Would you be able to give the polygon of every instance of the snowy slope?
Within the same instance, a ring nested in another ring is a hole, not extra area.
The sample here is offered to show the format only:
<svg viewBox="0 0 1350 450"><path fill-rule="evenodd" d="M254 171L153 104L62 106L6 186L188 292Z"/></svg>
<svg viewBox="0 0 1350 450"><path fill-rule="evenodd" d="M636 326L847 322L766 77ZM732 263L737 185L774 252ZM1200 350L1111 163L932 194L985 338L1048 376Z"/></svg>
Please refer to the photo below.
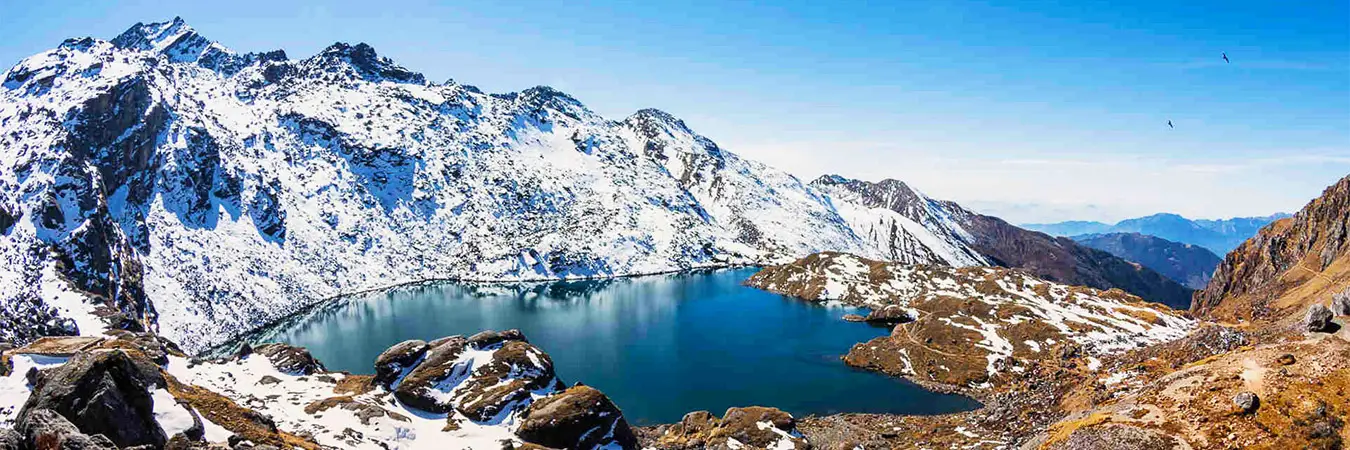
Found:
<svg viewBox="0 0 1350 450"><path fill-rule="evenodd" d="M965 265L982 261L951 247L945 236L905 222L901 241L871 238L845 204L787 174L727 152L664 112L646 109L618 122L600 117L568 95L543 86L509 94L486 94L467 84L435 84L379 55L367 45L336 44L304 60L290 60L282 51L240 54L204 38L179 20L135 26L113 40L70 39L53 50L25 59L4 74L0 97L0 251L11 264L0 272L1 340L24 341L41 334L94 333L88 324L103 321L121 329L155 328L195 352L327 297L426 279L520 280L616 276L730 264L779 262L823 249L910 262ZM50 287L68 285L70 295L83 295L90 307L54 306Z"/></svg>

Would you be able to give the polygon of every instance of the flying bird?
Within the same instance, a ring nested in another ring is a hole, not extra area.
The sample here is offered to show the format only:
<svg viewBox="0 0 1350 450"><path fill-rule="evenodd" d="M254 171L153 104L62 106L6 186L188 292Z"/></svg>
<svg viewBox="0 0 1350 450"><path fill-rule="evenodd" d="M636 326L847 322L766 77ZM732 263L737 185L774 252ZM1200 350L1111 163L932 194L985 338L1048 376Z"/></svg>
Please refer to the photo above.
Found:
<svg viewBox="0 0 1350 450"><path fill-rule="evenodd" d="M1222 55L1222 59L1227 63L1230 63L1230 61L1226 54L1226 52L1222 52L1221 55Z"/></svg>
<svg viewBox="0 0 1350 450"><path fill-rule="evenodd" d="M1171 120L1168 120L1167 125L1168 123L1169 128L1174 129L1174 126Z"/></svg>

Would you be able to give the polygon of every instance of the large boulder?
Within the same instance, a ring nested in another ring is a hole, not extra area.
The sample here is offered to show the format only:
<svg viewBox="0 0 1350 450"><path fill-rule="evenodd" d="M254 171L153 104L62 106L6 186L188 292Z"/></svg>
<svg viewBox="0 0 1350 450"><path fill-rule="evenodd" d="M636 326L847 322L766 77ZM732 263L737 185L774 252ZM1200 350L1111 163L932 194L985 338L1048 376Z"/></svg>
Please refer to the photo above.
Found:
<svg viewBox="0 0 1350 450"><path fill-rule="evenodd" d="M42 450L117 450L119 446L103 434L87 434L57 412L47 409L42 409L31 412L18 423L17 433L21 440L21 445L16 448ZM161 444L152 448L162 448Z"/></svg>
<svg viewBox="0 0 1350 450"><path fill-rule="evenodd" d="M516 434L526 442L553 448L585 449L614 446L625 449L638 448L637 440L621 412L608 397L596 389L582 385L578 385L533 402L524 412Z"/></svg>
<svg viewBox="0 0 1350 450"><path fill-rule="evenodd" d="M440 383L455 375L456 362L467 348L466 338L460 336L453 336L431 342L423 360L406 375L394 390L394 396L407 406L425 411L436 413L449 413L454 407L448 401L447 396L440 392Z"/></svg>
<svg viewBox="0 0 1350 450"><path fill-rule="evenodd" d="M64 433L63 425L43 412L49 411L63 417L81 433L89 435L102 435L120 447L147 445L162 447L168 438L154 417L154 402L149 390L166 388L167 384L156 364L140 355L120 350L101 350L77 353L66 364L36 373L32 380L34 384L31 394L18 415L16 423L26 436L34 436L31 432L50 428Z"/></svg>
<svg viewBox="0 0 1350 450"><path fill-rule="evenodd" d="M472 347L480 349L489 347L496 344L508 341L517 341L528 342L522 333L516 329L505 330L500 332L489 330L480 332L468 338L468 344Z"/></svg>
<svg viewBox="0 0 1350 450"><path fill-rule="evenodd" d="M1313 304L1307 311L1304 321L1304 324L1308 332L1326 332L1331 331L1334 327L1332 320L1334 316L1330 310L1321 304Z"/></svg>
<svg viewBox="0 0 1350 450"><path fill-rule="evenodd" d="M546 393L561 386L555 375L551 359L543 352L526 341L517 330L499 333L491 332L480 333L470 338L459 336L439 339L428 344L429 348L419 363L406 374L394 389L395 397L409 407L435 413L447 413L453 410L476 422L494 422L501 418L503 413L523 406L536 393Z"/></svg>
<svg viewBox="0 0 1350 450"><path fill-rule="evenodd" d="M295 375L310 375L322 372L326 372L326 368L316 359L310 353L307 349L279 343L269 343L253 347L252 352L266 357L278 371Z"/></svg>
<svg viewBox="0 0 1350 450"><path fill-rule="evenodd" d="M776 408L760 407L729 408L720 420L704 411L687 414L681 422L670 427L658 439L656 447L678 449L703 449L732 450L745 448L764 449L784 449L807 450L813 447L795 428L795 419L789 414Z"/></svg>
<svg viewBox="0 0 1350 450"><path fill-rule="evenodd" d="M377 357L374 365L375 371L374 382L387 386L391 385L404 370L413 367L417 362L427 351L430 347L425 341L417 340L408 340L395 345L384 351Z"/></svg>
<svg viewBox="0 0 1350 450"><path fill-rule="evenodd" d="M527 342L519 340L501 342L491 355L491 361L485 364L476 364L469 376L454 392L457 410L470 419L481 422L495 422L502 413L531 398L536 391L557 389L562 387L556 378L551 357Z"/></svg>
<svg viewBox="0 0 1350 450"><path fill-rule="evenodd" d="M873 310L864 318L868 322L892 324L910 322L915 319L906 308L898 305L889 305Z"/></svg>

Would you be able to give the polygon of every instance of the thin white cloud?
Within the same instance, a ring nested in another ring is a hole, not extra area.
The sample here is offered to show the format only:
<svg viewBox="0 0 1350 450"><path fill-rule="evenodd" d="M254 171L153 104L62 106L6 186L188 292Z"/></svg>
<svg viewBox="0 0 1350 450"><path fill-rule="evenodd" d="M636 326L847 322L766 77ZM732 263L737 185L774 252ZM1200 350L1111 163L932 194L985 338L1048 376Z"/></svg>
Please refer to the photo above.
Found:
<svg viewBox="0 0 1350 450"><path fill-rule="evenodd" d="M828 172L866 180L901 179L935 197L953 200L1018 223L1069 220L1096 220L1109 221L1161 212L1172 212L1196 218L1247 216L1296 211L1328 185L1350 173L1350 149L1319 149L1275 152L1210 160L1186 160L1171 158L1121 155L1056 157L1002 157L996 148L978 153L911 150L865 142L798 143L786 144L744 145L728 149L783 169L808 181Z"/></svg>

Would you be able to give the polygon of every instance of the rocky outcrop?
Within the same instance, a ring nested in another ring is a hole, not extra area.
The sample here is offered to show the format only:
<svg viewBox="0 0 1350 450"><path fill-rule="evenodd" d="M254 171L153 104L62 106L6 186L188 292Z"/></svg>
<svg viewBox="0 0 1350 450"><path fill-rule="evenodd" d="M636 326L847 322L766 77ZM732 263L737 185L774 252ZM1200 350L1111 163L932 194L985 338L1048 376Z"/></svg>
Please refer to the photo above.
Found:
<svg viewBox="0 0 1350 450"><path fill-rule="evenodd" d="M457 400L456 410L471 420L485 422L501 420L501 414L512 410L528 400L536 393L545 393L563 387L554 372L552 360L548 355L523 340L511 340L473 348L479 351L491 351L490 362L476 366L467 373L468 378L453 393ZM471 340L469 346L475 345Z"/></svg>
<svg viewBox="0 0 1350 450"><path fill-rule="evenodd" d="M1332 321L1334 317L1329 309L1319 304L1314 304L1309 307L1303 320L1303 324L1306 330L1310 332L1328 332L1333 330L1334 324Z"/></svg>
<svg viewBox="0 0 1350 450"><path fill-rule="evenodd" d="M326 371L322 364L311 355L307 349L279 343L269 343L256 346L252 349L253 353L266 357L276 369L285 373L300 375L309 375Z"/></svg>
<svg viewBox="0 0 1350 450"><path fill-rule="evenodd" d="M702 449L735 450L744 448L753 449L788 449L805 450L813 448L796 428L796 420L789 414L775 408L759 407L729 408L720 419L706 411L693 412L685 415L681 422L668 426L655 443L656 448L669 449Z"/></svg>
<svg viewBox="0 0 1350 450"><path fill-rule="evenodd" d="M554 373L551 359L542 351L528 343L516 329L499 333L491 332L480 333L470 338L459 336L444 338L429 343L423 359L399 381L393 393L400 401L412 407L434 413L458 412L471 420L482 422L495 422L501 420L501 414L523 405L535 393L543 393L562 386Z"/></svg>
<svg viewBox="0 0 1350 450"><path fill-rule="evenodd" d="M195 412L176 403L154 404L158 401L173 401L171 396L152 394L169 386L155 359L165 362L170 353L180 355L174 346L150 335L123 334L112 338L99 339L77 338L48 338L33 345L14 350L15 354L71 354L68 362L50 369L32 370L27 374L33 390L14 421L29 450L61 445L62 449L115 449L119 447L149 446L158 449L177 436L184 442L201 442L204 427ZM158 420L161 415L174 415L176 428L171 436Z"/></svg>
<svg viewBox="0 0 1350 450"><path fill-rule="evenodd" d="M88 434L84 432L66 418L54 411L44 409L34 411L24 418L22 422L18 423L18 431L22 438L22 449L42 449L100 450L98 449L116 450L121 447L102 434Z"/></svg>
<svg viewBox="0 0 1350 450"><path fill-rule="evenodd" d="M400 376L404 370L414 367L416 362L426 353L430 347L425 341L417 340L408 340L395 345L381 353L375 361L375 371L374 382L388 386Z"/></svg>
<svg viewBox="0 0 1350 450"><path fill-rule="evenodd" d="M621 412L602 392L588 386L576 385L534 402L523 412L516 434L527 442L553 448L591 448L614 446L625 449L637 448L637 440Z"/></svg>
<svg viewBox="0 0 1350 450"><path fill-rule="evenodd" d="M1269 321L1291 316L1289 310L1300 310L1340 292L1350 280L1350 258L1345 257L1350 250L1350 175L1328 188L1291 218L1279 220L1261 229L1259 233L1228 254L1216 271L1209 286L1195 295L1191 310L1195 315L1225 320L1246 320Z"/></svg>

